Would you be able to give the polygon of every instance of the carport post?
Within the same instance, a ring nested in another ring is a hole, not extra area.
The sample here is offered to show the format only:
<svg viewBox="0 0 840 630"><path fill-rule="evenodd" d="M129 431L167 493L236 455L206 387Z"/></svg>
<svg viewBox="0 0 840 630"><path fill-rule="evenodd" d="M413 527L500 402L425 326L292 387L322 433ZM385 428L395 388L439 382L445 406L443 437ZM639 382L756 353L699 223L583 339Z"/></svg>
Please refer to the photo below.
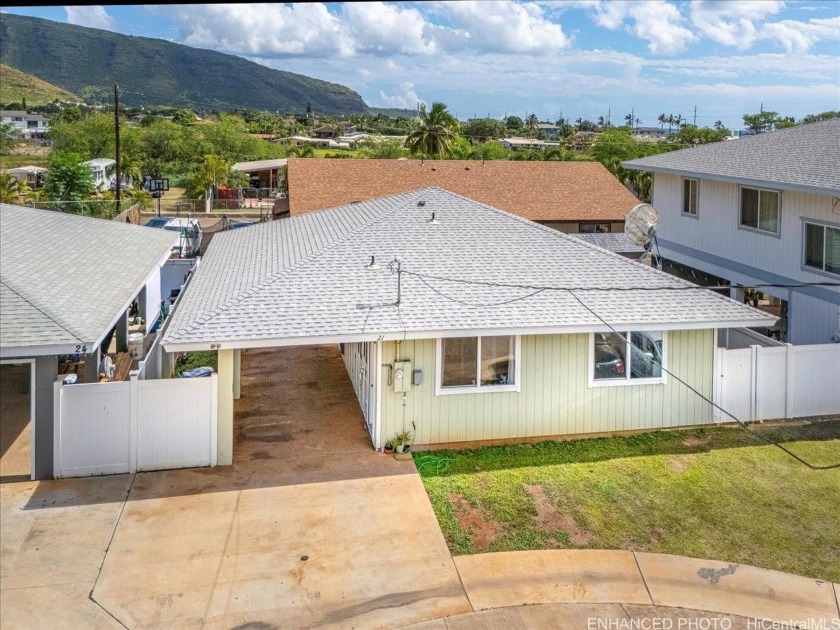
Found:
<svg viewBox="0 0 840 630"><path fill-rule="evenodd" d="M129 328L128 311L124 311L116 322L116 352L128 352L129 350L128 342Z"/></svg>
<svg viewBox="0 0 840 630"><path fill-rule="evenodd" d="M233 398L236 400L240 399L241 395L241 349L237 349L233 351Z"/></svg>
<svg viewBox="0 0 840 630"><path fill-rule="evenodd" d="M32 443L34 448L34 468L31 472L34 479L51 479L54 475L54 456L55 426L55 382L58 371L58 357L54 355L36 357L35 364L35 388L31 395L35 396L35 422L33 428L34 435Z"/></svg>
<svg viewBox="0 0 840 630"><path fill-rule="evenodd" d="M232 465L233 433L234 367L234 350L226 349L218 351L218 372L217 451L217 465Z"/></svg>

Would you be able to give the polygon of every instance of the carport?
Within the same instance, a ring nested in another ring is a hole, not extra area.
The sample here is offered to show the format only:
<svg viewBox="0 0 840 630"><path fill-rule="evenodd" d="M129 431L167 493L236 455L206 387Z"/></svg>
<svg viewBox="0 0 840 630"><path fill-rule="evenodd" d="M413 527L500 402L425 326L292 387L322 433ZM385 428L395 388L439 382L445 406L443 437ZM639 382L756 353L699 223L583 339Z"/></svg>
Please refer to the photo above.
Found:
<svg viewBox="0 0 840 630"><path fill-rule="evenodd" d="M148 335L160 312L161 270L178 238L177 234L124 223L0 203L0 360L3 364L3 382L21 383L26 378L21 370L29 372L28 389L17 388L19 396L29 395L29 416L23 415L27 405L17 402L16 413L2 420L4 454L11 448L25 461L25 439L18 438L26 430L31 432L30 464L25 472L34 479L52 478L54 473L54 385L61 372L59 358L68 357L78 383L99 382L102 355L108 352L111 341L115 340L116 356L129 364L129 311L136 302ZM27 430L24 421L32 424Z"/></svg>

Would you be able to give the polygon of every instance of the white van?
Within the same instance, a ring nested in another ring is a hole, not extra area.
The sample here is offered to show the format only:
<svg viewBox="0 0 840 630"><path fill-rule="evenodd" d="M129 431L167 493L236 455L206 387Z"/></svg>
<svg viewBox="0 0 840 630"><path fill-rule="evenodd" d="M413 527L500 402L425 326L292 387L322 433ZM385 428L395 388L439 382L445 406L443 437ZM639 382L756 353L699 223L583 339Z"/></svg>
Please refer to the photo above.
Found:
<svg viewBox="0 0 840 630"><path fill-rule="evenodd" d="M173 247L173 252L177 252L180 258L194 258L200 251L202 237L202 233L200 225L198 221L194 219L182 218L173 218L161 226L164 230L179 232L181 236L179 244Z"/></svg>

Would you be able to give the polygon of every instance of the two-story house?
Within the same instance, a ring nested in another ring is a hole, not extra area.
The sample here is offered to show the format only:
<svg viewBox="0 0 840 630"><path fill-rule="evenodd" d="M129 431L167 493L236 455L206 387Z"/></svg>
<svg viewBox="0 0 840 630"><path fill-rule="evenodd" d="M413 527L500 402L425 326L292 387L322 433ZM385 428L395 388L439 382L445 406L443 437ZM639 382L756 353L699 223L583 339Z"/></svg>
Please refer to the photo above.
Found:
<svg viewBox="0 0 840 630"><path fill-rule="evenodd" d="M4 110L0 112L0 118L4 125L12 125L15 131L24 139L40 139L44 138L49 129L49 122L45 117L39 114L30 114L24 111Z"/></svg>
<svg viewBox="0 0 840 630"><path fill-rule="evenodd" d="M733 285L752 287L780 299L786 319L784 339L795 344L837 342L840 329L840 118L623 162L624 168L649 171L654 173L653 204L659 214L657 241L663 257L702 272L726 279ZM743 297L742 289L732 288L732 297Z"/></svg>

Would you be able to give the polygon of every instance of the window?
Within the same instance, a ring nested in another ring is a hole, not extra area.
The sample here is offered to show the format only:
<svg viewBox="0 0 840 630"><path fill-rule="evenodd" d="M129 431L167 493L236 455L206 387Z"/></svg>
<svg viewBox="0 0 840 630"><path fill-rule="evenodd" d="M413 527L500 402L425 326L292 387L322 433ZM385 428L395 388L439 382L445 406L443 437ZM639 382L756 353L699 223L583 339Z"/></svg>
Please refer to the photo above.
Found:
<svg viewBox="0 0 840 630"><path fill-rule="evenodd" d="M779 216L780 196L779 192L761 189L757 189L742 187L741 192L741 211L740 222L741 226L777 234L779 230Z"/></svg>
<svg viewBox="0 0 840 630"><path fill-rule="evenodd" d="M697 216L698 212L697 204L698 200L698 180L694 179L683 179L683 213L688 215Z"/></svg>
<svg viewBox="0 0 840 630"><path fill-rule="evenodd" d="M664 365L664 335L663 331L631 332L618 333L597 333L592 336L592 358L591 381L592 385L656 383L664 382L662 366Z"/></svg>
<svg viewBox="0 0 840 630"><path fill-rule="evenodd" d="M805 222L804 266L835 274L840 275L840 228Z"/></svg>
<svg viewBox="0 0 840 630"><path fill-rule="evenodd" d="M518 385L517 375L518 338L513 336L488 336L484 337L470 337L448 338L439 340L439 366L438 393L456 393L466 391L483 390L516 389Z"/></svg>
<svg viewBox="0 0 840 630"><path fill-rule="evenodd" d="M581 223L579 226L579 233L611 233L611 225L608 223Z"/></svg>

